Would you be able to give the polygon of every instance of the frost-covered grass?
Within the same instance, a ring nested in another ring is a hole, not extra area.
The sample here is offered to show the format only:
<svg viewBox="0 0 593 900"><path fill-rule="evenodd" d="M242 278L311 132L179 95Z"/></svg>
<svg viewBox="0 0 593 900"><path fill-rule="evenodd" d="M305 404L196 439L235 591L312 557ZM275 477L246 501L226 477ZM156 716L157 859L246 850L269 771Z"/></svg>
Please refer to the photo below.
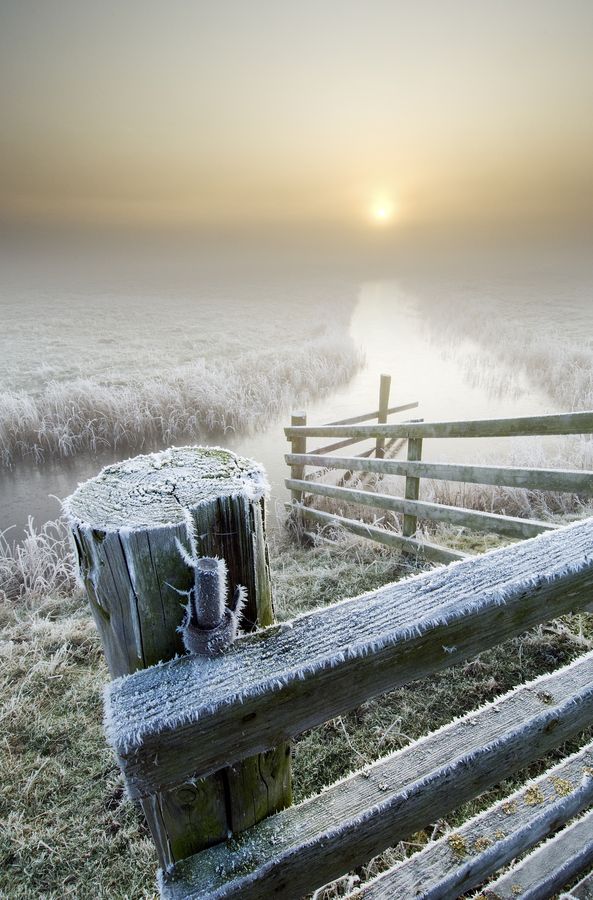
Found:
<svg viewBox="0 0 593 900"><path fill-rule="evenodd" d="M40 529L35 526L33 520L29 518L24 538L20 541L10 540L10 530L0 533L0 598L7 600L15 600L23 598L33 600L57 594L72 593L76 586L76 573L74 560L69 551L67 524L63 519L47 522Z"/></svg>
<svg viewBox="0 0 593 900"><path fill-rule="evenodd" d="M67 547L59 524L28 535L29 549L25 556L4 547L2 565L16 568L18 589L0 599L0 676L2 680L2 746L0 754L0 816L8 825L0 831L0 896L19 898L155 898L154 878L156 860L151 842L133 805L123 798L122 781L102 731L102 687L108 677L97 635L83 599L72 585L72 564L56 564ZM297 802L339 777L437 727L527 679L559 667L590 646L593 633L587 616L575 616L537 629L467 663L388 694L301 736L294 746L294 788ZM277 614L280 619L362 592L410 573L410 564L384 548L345 537L335 545L322 542L310 550L275 541L270 548ZM379 871L478 808L471 803L445 822L439 821L349 876L350 884ZM326 899L344 895L347 878L323 892ZM499 790L489 792L484 802L511 791L516 782L510 781Z"/></svg>
<svg viewBox="0 0 593 900"><path fill-rule="evenodd" d="M19 898L49 897L146 898L154 896L153 882L154 856L151 842L133 806L124 800L121 778L103 738L101 685L108 678L94 625L80 599L54 594L49 600L22 598L18 603L0 602L0 613L3 631L0 647L0 675L2 682L2 748L0 754L0 816L4 824L0 832L0 896Z"/></svg>
<svg viewBox="0 0 593 900"><path fill-rule="evenodd" d="M24 456L36 460L50 456L62 457L103 448L153 449L185 439L260 428L295 404L302 405L349 379L362 360L347 334L351 308L356 299L356 283L315 273L275 270L269 263L255 273L240 266L234 256L210 265L208 250L195 246L187 258L162 258L155 247L155 260L123 272L106 258L106 271L46 271L31 259L26 269L8 260L0 276L0 315L3 325L0 341L0 466Z"/></svg>
<svg viewBox="0 0 593 900"><path fill-rule="evenodd" d="M495 397L524 392L529 387L542 392L552 399L558 410L593 409L593 320L591 302L593 286L589 264L585 274L547 271L493 275L482 274L474 282L461 278L448 282L442 278L437 285L416 282L414 288L425 306L426 320L437 344L448 340L453 353L463 337L476 343L476 351L464 360L467 379L488 389Z"/></svg>
<svg viewBox="0 0 593 900"><path fill-rule="evenodd" d="M347 380L361 363L361 355L346 336L339 333L331 336L327 334L305 343L280 349L247 352L235 357L214 357L177 367L155 365L154 375L128 375L123 379L90 377L64 381L51 381L39 392L16 391L0 393L0 464L9 465L16 457L29 457L38 462L49 456L68 457L82 451L122 447L132 450L154 445L167 445L181 439L224 434L230 430L243 432L265 425L295 404L305 404Z"/></svg>

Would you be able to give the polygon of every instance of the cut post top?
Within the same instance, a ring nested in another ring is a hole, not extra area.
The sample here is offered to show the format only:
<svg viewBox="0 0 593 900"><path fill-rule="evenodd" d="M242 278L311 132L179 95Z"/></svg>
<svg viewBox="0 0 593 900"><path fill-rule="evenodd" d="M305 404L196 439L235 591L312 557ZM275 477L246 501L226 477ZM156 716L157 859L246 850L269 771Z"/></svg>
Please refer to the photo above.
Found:
<svg viewBox="0 0 593 900"><path fill-rule="evenodd" d="M156 528L183 523L188 509L193 509L218 497L242 497L252 502L267 495L268 486L264 470L258 463L221 448L191 446L169 449L155 453L142 455L108 466L97 476L83 483L64 503L65 509L71 520L103 531L113 531L125 528Z"/></svg>

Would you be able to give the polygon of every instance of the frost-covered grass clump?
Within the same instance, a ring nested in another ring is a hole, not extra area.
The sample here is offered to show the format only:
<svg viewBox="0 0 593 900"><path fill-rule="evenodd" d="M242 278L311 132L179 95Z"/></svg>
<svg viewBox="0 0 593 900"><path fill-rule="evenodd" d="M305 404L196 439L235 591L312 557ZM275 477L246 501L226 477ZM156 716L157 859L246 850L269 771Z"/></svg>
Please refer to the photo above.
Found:
<svg viewBox="0 0 593 900"><path fill-rule="evenodd" d="M122 447L133 450L154 445L167 445L185 438L199 439L208 435L222 435L231 431L244 432L265 425L295 404L304 404L347 381L361 362L361 354L346 336L339 332L336 336L324 335L307 342L278 349L246 352L234 357L203 358L196 362L173 368L157 361L152 375L127 375L119 379L113 375L106 379L97 376L50 382L38 393L15 391L0 393L0 464L9 465L16 457L29 457L38 462L49 456L68 457L82 451Z"/></svg>
<svg viewBox="0 0 593 900"><path fill-rule="evenodd" d="M70 551L67 524L64 518L48 522L38 529L30 516L22 541L10 540L10 531L0 532L0 600L15 600L23 598L34 600L50 595L70 594L75 589L77 581L75 561Z"/></svg>

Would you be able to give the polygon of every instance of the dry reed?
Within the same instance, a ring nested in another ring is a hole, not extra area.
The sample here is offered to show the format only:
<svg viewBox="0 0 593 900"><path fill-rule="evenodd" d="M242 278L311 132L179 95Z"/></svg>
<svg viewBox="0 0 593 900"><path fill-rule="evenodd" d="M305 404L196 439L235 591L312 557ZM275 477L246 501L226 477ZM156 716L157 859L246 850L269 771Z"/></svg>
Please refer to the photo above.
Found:
<svg viewBox="0 0 593 900"><path fill-rule="evenodd" d="M23 392L0 393L0 463L8 467L16 457L30 457L38 462L49 456L68 457L80 452L122 446L135 450L151 443L167 444L184 437L198 438L206 434L223 434L229 431L245 431L266 425L296 402L303 404L346 381L361 362L361 355L347 338L323 336L300 347L258 353L252 352L231 359L201 360L193 364L165 370L156 377L148 378L138 376L125 379L125 383L104 382L92 377L63 382L52 381L36 397Z"/></svg>

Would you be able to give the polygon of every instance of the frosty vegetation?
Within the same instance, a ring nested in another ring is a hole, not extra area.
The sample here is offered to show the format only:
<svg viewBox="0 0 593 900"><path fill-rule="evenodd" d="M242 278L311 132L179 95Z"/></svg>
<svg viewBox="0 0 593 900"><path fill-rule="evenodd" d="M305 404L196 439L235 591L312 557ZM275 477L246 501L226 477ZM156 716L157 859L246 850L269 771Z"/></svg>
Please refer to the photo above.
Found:
<svg viewBox="0 0 593 900"><path fill-rule="evenodd" d="M578 278L555 282L550 277L541 281L530 279L526 285L520 280L480 279L479 285L453 283L442 285L436 302L433 291L419 290L427 307L427 322L435 340L449 339L451 347L457 347L463 337L477 343L476 352L465 359L465 374L470 383L479 384L500 396L524 392L530 388L541 391L552 399L556 407L564 411L593 408L593 345L590 314L590 282L579 283Z"/></svg>
<svg viewBox="0 0 593 900"><path fill-rule="evenodd" d="M291 404L303 404L346 381L361 362L360 353L341 332L336 336L322 335L306 344L276 351L246 352L238 357L207 359L174 368L165 367L152 377L128 376L121 382L93 377L64 381L52 381L38 394L16 391L0 393L0 462L6 466L19 457L30 457L38 462L49 456L68 457L82 451L122 447L135 450L152 444L171 444L184 437L196 438L261 427L290 408Z"/></svg>
<svg viewBox="0 0 593 900"><path fill-rule="evenodd" d="M9 531L0 532L0 601L13 600L23 598L38 599L48 595L70 594L77 585L76 563L70 547L68 526L64 518L45 523L41 528L37 528L30 516L24 537L19 541L11 541Z"/></svg>

